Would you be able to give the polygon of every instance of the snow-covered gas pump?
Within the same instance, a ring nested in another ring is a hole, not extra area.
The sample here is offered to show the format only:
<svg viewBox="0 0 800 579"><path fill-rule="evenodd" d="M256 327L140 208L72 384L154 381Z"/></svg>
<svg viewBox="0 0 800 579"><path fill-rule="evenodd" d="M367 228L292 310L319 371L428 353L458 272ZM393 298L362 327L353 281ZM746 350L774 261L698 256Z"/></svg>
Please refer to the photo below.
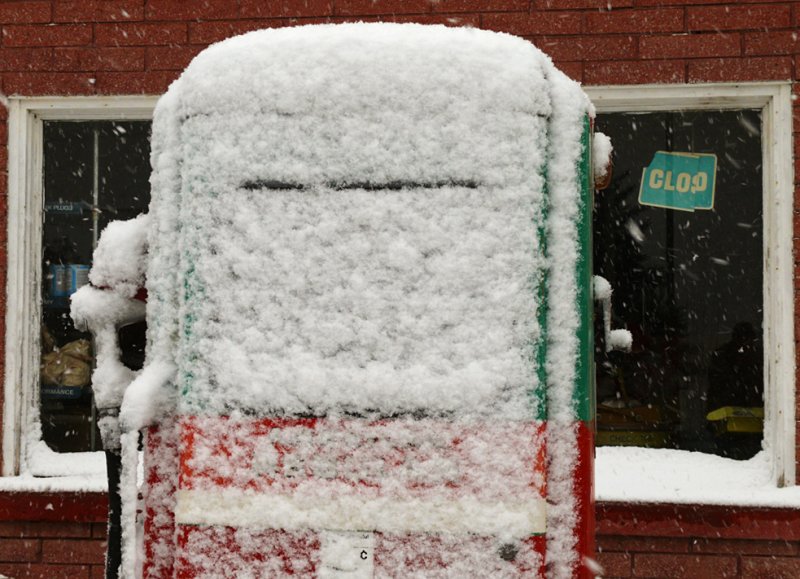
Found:
<svg viewBox="0 0 800 579"><path fill-rule="evenodd" d="M259 31L219 43L199 54L155 108L152 147L152 199L148 217L146 270L148 341L146 366L124 393L119 420L125 432L145 430L142 532L137 549L127 548L122 575L153 577L471 577L593 577L593 349L591 253L591 105L583 92L533 46L520 38L478 30L412 25L354 24Z"/></svg>

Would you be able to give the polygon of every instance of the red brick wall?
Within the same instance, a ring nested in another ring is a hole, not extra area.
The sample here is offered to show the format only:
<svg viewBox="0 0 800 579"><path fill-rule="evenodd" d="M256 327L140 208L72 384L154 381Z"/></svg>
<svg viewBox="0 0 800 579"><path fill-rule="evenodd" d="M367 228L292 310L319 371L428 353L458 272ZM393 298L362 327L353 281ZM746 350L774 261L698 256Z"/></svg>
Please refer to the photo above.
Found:
<svg viewBox="0 0 800 579"><path fill-rule="evenodd" d="M605 578L657 578L708 579L722 577L749 579L795 579L800 576L800 518L793 510L733 508L691 505L675 506L663 505L637 506L618 504L605 504L598 507L597 559L605 567Z"/></svg>
<svg viewBox="0 0 800 579"><path fill-rule="evenodd" d="M104 576L107 501L104 494L19 492L21 493L0 493L0 574L15 579L35 578L46 579L74 578L79 579L98 579Z"/></svg>
<svg viewBox="0 0 800 579"><path fill-rule="evenodd" d="M0 90L7 95L94 95L162 93L194 55L209 43L253 29L309 23L362 20L407 21L480 27L523 36L547 51L567 74L586 84L682 83L797 79L800 62L800 2L761 0L395 0L21 0L0 2ZM610 568L609 576L667 577L798 577L798 536L787 542L779 537L759 538L753 533L722 541L703 535L704 523L685 537L679 529L621 534L603 518L609 513L599 510L601 560ZM101 524L16 524L0 528L0 572L22 577L90 576L98 562ZM0 109L0 277L6 268L6 232L7 132L5 108ZM5 292L0 291L0 342L4 339ZM795 145L800 145L800 105L796 105L794 120ZM800 156L795 159L795 180L800 173ZM631 520L641 516L640 508L626 515ZM800 266L795 265L797 285L800 291ZM800 232L800 214L796 213L796 230ZM794 242L800 250L799 233Z"/></svg>
<svg viewBox="0 0 800 579"><path fill-rule="evenodd" d="M0 573L16 579L34 578L51 579L99 579L104 577L104 568L106 527L104 523L52 522L0 522Z"/></svg>

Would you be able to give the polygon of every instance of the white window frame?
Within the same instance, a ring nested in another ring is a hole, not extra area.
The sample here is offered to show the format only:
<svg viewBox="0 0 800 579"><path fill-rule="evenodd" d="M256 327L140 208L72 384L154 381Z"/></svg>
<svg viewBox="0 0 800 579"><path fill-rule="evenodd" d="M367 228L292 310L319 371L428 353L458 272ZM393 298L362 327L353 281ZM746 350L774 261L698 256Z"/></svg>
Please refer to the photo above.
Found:
<svg viewBox="0 0 800 579"><path fill-rule="evenodd" d="M765 413L764 446L769 455L772 479L777 487L795 485L795 373L793 251L793 202L794 184L792 146L792 117L791 82L748 83L684 85L583 86L599 113L624 112L634 113L662 111L760 109L762 113L763 195L763 231L764 383Z"/></svg>
<svg viewBox="0 0 800 579"><path fill-rule="evenodd" d="M8 104L8 251L6 302L6 327L2 457L2 476L13 476L25 471L28 445L35 443L26 436L38 414L41 306L41 266L43 199L43 122L49 120L151 120L158 96L122 96L118 97L9 97Z"/></svg>

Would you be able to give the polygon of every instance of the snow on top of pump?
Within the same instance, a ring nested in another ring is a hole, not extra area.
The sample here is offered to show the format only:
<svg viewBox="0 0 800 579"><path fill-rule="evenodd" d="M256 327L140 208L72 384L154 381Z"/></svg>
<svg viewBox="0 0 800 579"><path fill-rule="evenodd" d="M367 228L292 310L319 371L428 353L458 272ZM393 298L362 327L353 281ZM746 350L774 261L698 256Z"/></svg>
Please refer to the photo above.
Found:
<svg viewBox="0 0 800 579"><path fill-rule="evenodd" d="M575 84L558 74L547 57L523 39L485 31L419 25L357 24L256 31L212 46L194 60L157 109L153 153L172 132L159 130L159 121L176 123L181 145L180 159L154 153L153 198L163 212L176 182L166 177L179 166L181 185L175 217L181 224L179 276L185 276L186 300L174 306L182 324L175 357L186 411L220 413L249 408L263 413L324 415L341 411L387 415L420 411L528 419L534 415L538 383L535 348L541 337L536 296L547 266L540 244L552 79L575 85L575 106L586 112L590 105ZM175 270L151 267L147 286L151 295Z"/></svg>
<svg viewBox="0 0 800 579"><path fill-rule="evenodd" d="M536 116L549 114L550 106L546 69L551 66L549 60L531 44L514 36L473 29L405 24L351 24L314 26L257 31L221 42L198 55L181 76L179 94L185 130L207 140L201 154L214 168L203 175L225 183L264 180L296 184L321 183L365 183L472 181L484 184L519 183L527 179L537 159L526 159L525 135L536 125Z"/></svg>

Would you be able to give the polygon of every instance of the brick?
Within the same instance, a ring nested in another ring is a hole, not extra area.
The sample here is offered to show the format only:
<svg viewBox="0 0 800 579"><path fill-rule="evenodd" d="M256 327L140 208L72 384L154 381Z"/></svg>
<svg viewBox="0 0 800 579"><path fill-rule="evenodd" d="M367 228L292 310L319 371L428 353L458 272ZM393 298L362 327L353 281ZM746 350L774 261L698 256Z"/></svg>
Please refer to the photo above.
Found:
<svg viewBox="0 0 800 579"><path fill-rule="evenodd" d="M640 34L644 33L677 32L684 30L684 13L682 9L665 8L661 9L634 10L628 9L616 11L590 12L586 16L586 23L585 32L589 34L598 33L602 34L609 33L631 33Z"/></svg>
<svg viewBox="0 0 800 579"><path fill-rule="evenodd" d="M229 0L186 0L179 2L172 0L148 0L145 9L145 19L150 20L214 20L238 17L238 4Z"/></svg>
<svg viewBox="0 0 800 579"><path fill-rule="evenodd" d="M571 61L626 59L634 58L637 53L637 39L631 36L611 35L613 36L547 36L534 38L534 44L543 51L549 55L555 60L573 60Z"/></svg>
<svg viewBox="0 0 800 579"><path fill-rule="evenodd" d="M679 577L683 579L700 579L732 577L736 576L738 570L736 557L732 556L659 554L635 554L633 568L635 577Z"/></svg>
<svg viewBox="0 0 800 579"><path fill-rule="evenodd" d="M354 16L371 15L386 15L420 13L427 13L431 11L431 2L428 0L338 0L335 4L335 14L340 15L350 15Z"/></svg>
<svg viewBox="0 0 800 579"><path fill-rule="evenodd" d="M46 563L77 564L104 564L106 544L105 541L85 539L44 539L42 542L42 561Z"/></svg>
<svg viewBox="0 0 800 579"><path fill-rule="evenodd" d="M144 70L145 56L144 48L138 47L104 47L102 48L56 48L53 55L54 65L54 70L73 71L133 71Z"/></svg>
<svg viewBox="0 0 800 579"><path fill-rule="evenodd" d="M437 0L432 6L432 10L437 13L481 12L512 12L516 11L523 12L527 12L530 4L529 0Z"/></svg>
<svg viewBox="0 0 800 579"><path fill-rule="evenodd" d="M107 524L103 523L93 523L91 526L91 536L94 538L99 538L105 540L107 536Z"/></svg>
<svg viewBox="0 0 800 579"><path fill-rule="evenodd" d="M185 47L176 46L174 47L148 47L146 55L146 68L149 70L183 70L202 49L202 47L189 46Z"/></svg>
<svg viewBox="0 0 800 579"><path fill-rule="evenodd" d="M745 55L768 55L791 54L800 52L800 39L796 31L776 31L774 32L756 32L744 34Z"/></svg>
<svg viewBox="0 0 800 579"><path fill-rule="evenodd" d="M282 16L285 4L285 0L240 0L239 5L239 16L243 18L277 18Z"/></svg>
<svg viewBox="0 0 800 579"><path fill-rule="evenodd" d="M701 4L705 5L718 4L748 4L769 3L773 3L777 0L634 0L634 6L644 6L689 5L696 5Z"/></svg>
<svg viewBox="0 0 800 579"><path fill-rule="evenodd" d="M206 45L223 40L232 36L255 30L273 27L280 27L292 24L287 20L274 20L220 21L198 22L189 24L189 44Z"/></svg>
<svg viewBox="0 0 800 579"><path fill-rule="evenodd" d="M690 538L638 537L614 536L601 536L597 536L597 542L598 550L606 551L625 552L650 552L673 553L689 553L691 546L691 542Z"/></svg>
<svg viewBox="0 0 800 579"><path fill-rule="evenodd" d="M634 0L534 0L535 9L545 10L556 9L566 10L571 9L595 9L610 10L634 6Z"/></svg>
<svg viewBox="0 0 800 579"><path fill-rule="evenodd" d="M741 37L737 34L713 34L687 34L644 36L639 40L639 53L641 58L648 59L673 58L694 58L732 56L741 55Z"/></svg>
<svg viewBox="0 0 800 579"><path fill-rule="evenodd" d="M789 27L791 23L791 13L789 5L751 6L733 5L722 6L707 6L687 8L687 27L689 31L700 30L714 30L755 29Z"/></svg>
<svg viewBox="0 0 800 579"><path fill-rule="evenodd" d="M57 22L112 22L117 21L121 22L142 20L144 9L143 0L57 0L54 4L53 20Z"/></svg>
<svg viewBox="0 0 800 579"><path fill-rule="evenodd" d="M100 23L95 26L95 41L96 45L127 46L136 46L185 44L187 39L187 25L183 23Z"/></svg>
<svg viewBox="0 0 800 579"><path fill-rule="evenodd" d="M31 2L9 2L0 4L0 23L12 23L16 24L35 23L43 23L50 22L51 18L51 10L50 3L45 1L33 1Z"/></svg>
<svg viewBox="0 0 800 579"><path fill-rule="evenodd" d="M265 1L261 0L241 0L239 7L239 15L243 18L270 18L293 17L316 17L331 16L335 13L333 0L271 0Z"/></svg>
<svg viewBox="0 0 800 579"><path fill-rule="evenodd" d="M89 567L84 565L55 565L33 564L4 564L0 563L0 573L16 579L89 579Z"/></svg>
<svg viewBox="0 0 800 579"><path fill-rule="evenodd" d="M480 15L474 14L475 15L460 13L462 14L444 15L437 14L423 15L397 15L389 17L382 17L381 20L389 22L410 23L410 22L430 25L433 24L439 24L447 26L471 27L476 28L480 26Z"/></svg>
<svg viewBox="0 0 800 579"><path fill-rule="evenodd" d="M796 558L780 557L752 557L746 556L742 558L742 572L741 577L744 579L795 579L800 576L800 559Z"/></svg>
<svg viewBox="0 0 800 579"><path fill-rule="evenodd" d="M681 61L614 61L593 64L584 68L584 82L588 84L634 84L657 83L668 83L685 82L685 63Z"/></svg>
<svg viewBox="0 0 800 579"><path fill-rule="evenodd" d="M94 75L90 73L76 73L36 72L32 73L12 72L3 74L3 89L6 94L11 95L37 96L44 95L89 95L94 93Z"/></svg>
<svg viewBox="0 0 800 579"><path fill-rule="evenodd" d="M97 93L109 95L118 94L138 94L159 95L164 93L172 82L179 76L179 71L148 71L131 73L113 72L101 72L97 74L96 87Z"/></svg>
<svg viewBox="0 0 800 579"><path fill-rule="evenodd" d="M754 540L749 539L743 540L733 540L700 539L693 541L692 548L693 552L704 553L755 555L777 555L790 556L798 554L798 547L797 543L788 541L776 541Z"/></svg>
<svg viewBox="0 0 800 579"><path fill-rule="evenodd" d="M2 538L0 541L0 562L37 562L40 551L40 540L36 539L24 539Z"/></svg>
<svg viewBox="0 0 800 579"><path fill-rule="evenodd" d="M73 46L90 44L92 40L92 29L90 25L82 24L62 24L45 26L31 25L14 25L4 26L2 32L2 45L9 47L40 46Z"/></svg>
<svg viewBox="0 0 800 579"><path fill-rule="evenodd" d="M793 64L790 57L750 57L746 58L725 58L688 60L688 82L719 82L771 80L791 79Z"/></svg>
<svg viewBox="0 0 800 579"><path fill-rule="evenodd" d="M570 78L579 82L583 82L583 69L584 65L583 62L566 62L556 61L555 64L559 70L560 70Z"/></svg>
<svg viewBox="0 0 800 579"><path fill-rule="evenodd" d="M598 552L596 557L598 562L603 567L603 577L631 577L632 573L632 555L625 553L614 553Z"/></svg>
<svg viewBox="0 0 800 579"><path fill-rule="evenodd" d="M5 537L89 537L91 532L91 525L87 523L47 522L18 522L4 521L0 523L0 536ZM4 214L2 203L0 206L0 214ZM5 132L0 140L0 142L5 141ZM0 203L4 199L0 196Z"/></svg>
<svg viewBox="0 0 800 579"><path fill-rule="evenodd" d="M91 566L90 573L90 579L106 579L105 569L103 566Z"/></svg>
<svg viewBox="0 0 800 579"><path fill-rule="evenodd" d="M52 70L53 66L53 48L4 48L0 50L0 71L45 71Z"/></svg>
<svg viewBox="0 0 800 579"><path fill-rule="evenodd" d="M548 13L525 14L510 13L506 14L486 14L481 16L481 28L524 36L568 34L579 34L581 27L581 14L574 12L546 12Z"/></svg>

